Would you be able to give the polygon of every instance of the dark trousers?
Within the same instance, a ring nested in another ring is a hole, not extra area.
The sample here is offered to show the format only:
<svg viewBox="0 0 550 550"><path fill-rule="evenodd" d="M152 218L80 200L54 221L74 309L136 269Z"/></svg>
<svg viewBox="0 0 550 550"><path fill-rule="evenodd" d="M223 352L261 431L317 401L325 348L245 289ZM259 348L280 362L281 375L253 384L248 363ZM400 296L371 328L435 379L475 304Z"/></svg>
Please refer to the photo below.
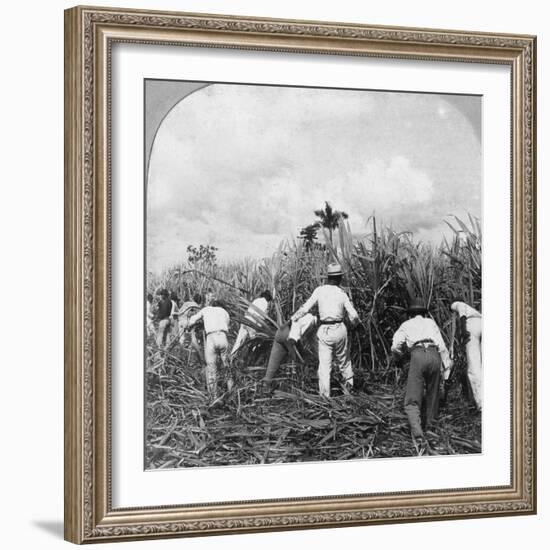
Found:
<svg viewBox="0 0 550 550"><path fill-rule="evenodd" d="M286 323L277 330L272 347L264 379L266 381L271 382L283 361L284 361L288 354L288 346L287 341L290 328L290 323Z"/></svg>
<svg viewBox="0 0 550 550"><path fill-rule="evenodd" d="M288 353L286 345L280 343L276 341L274 341L272 346L267 368L265 373L264 380L271 382L275 376L280 366L285 359L287 357Z"/></svg>
<svg viewBox="0 0 550 550"><path fill-rule="evenodd" d="M438 350L432 347L427 348L417 347L412 350L405 397L405 411L407 415L413 436L421 436L423 432L421 422L421 408L424 400L426 428L430 428L438 414L441 359Z"/></svg>

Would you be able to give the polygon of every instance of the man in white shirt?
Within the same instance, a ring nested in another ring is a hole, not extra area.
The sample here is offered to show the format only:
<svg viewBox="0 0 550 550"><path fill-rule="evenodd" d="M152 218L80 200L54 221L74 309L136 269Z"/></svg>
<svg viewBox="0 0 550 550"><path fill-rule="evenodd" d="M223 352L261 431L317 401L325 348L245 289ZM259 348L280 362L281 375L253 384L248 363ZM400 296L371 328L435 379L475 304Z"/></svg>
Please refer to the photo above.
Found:
<svg viewBox="0 0 550 550"><path fill-rule="evenodd" d="M469 338L466 344L467 373L475 403L479 411L481 411L483 398L482 393L482 351L481 347L482 337L482 318L479 312L464 302L458 301L454 301L451 306L453 313L453 334L456 323L456 317L465 319L465 325L466 329L469 334Z"/></svg>
<svg viewBox="0 0 550 550"><path fill-rule="evenodd" d="M294 323L305 315L317 304L318 309L320 325L317 331L319 362L318 372L319 380L319 394L326 397L330 397L330 375L333 362L337 365L344 379L344 386L348 389L353 388L353 372L349 353L347 329L343 319L347 316L353 327L359 322L359 317L348 296L340 286L343 275L342 267L336 263L328 265L327 272L327 284L317 287L311 296L291 318Z"/></svg>
<svg viewBox="0 0 550 550"><path fill-rule="evenodd" d="M269 392L271 388L272 381L280 366L290 352L291 357L295 356L295 351L294 347L310 335L317 324L317 317L309 313L294 322L288 321L281 326L276 332L271 350L265 375L263 379L264 389Z"/></svg>
<svg viewBox="0 0 550 550"><path fill-rule="evenodd" d="M229 329L230 316L218 300L213 300L212 305L205 307L190 318L187 330L192 329L198 322L202 320L206 334L205 347L206 373L206 383L208 392L212 400L217 399L217 368L218 360L221 360L227 376L227 380L228 390L231 391L233 384L233 380L230 374L230 368L228 358L228 346L227 333Z"/></svg>
<svg viewBox="0 0 550 550"><path fill-rule="evenodd" d="M263 313L267 313L269 305L273 298L270 292L267 290L261 293L260 297L256 298L248 309L244 317L253 324L259 315L257 309ZM255 330L250 326L241 323L239 331L231 352L230 357L233 358L241 347L245 344L247 340L255 336Z"/></svg>
<svg viewBox="0 0 550 550"><path fill-rule="evenodd" d="M156 338L156 333L154 323L153 300L153 295L149 292L147 296L146 307L146 320L147 338Z"/></svg>
<svg viewBox="0 0 550 550"><path fill-rule="evenodd" d="M407 382L404 407L409 421L413 438L423 438L424 434L421 421L421 408L425 389L426 419L425 425L427 429L431 427L438 414L440 375L446 380L450 374L451 362L448 351L438 327L433 319L425 317L427 310L420 299L414 299L408 310L410 319L404 322L394 334L391 350L394 356L401 357L406 350L410 351L411 357Z"/></svg>
<svg viewBox="0 0 550 550"><path fill-rule="evenodd" d="M177 314L178 318L179 336L179 342L182 348L185 346L187 330L191 319L200 309L199 303L201 302L201 298L199 294L196 294L192 299L183 303ZM192 348L196 351L202 360L204 360L203 353L198 341L196 332L196 328L190 331Z"/></svg>

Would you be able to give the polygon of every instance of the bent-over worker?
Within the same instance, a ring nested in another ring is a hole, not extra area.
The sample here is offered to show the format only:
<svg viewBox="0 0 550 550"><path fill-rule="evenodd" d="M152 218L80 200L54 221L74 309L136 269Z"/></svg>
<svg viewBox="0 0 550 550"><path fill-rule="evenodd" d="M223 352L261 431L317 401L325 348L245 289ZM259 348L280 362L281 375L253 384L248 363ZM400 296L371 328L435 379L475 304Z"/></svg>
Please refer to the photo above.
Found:
<svg viewBox="0 0 550 550"><path fill-rule="evenodd" d="M448 351L438 327L434 320L424 316L429 312L419 298L413 300L408 309L409 320L403 322L394 335L391 349L394 356L401 357L405 349L409 351L411 356L406 388L404 408L411 428L411 434L415 439L424 437L421 419L421 409L424 391L425 395L426 414L425 425L426 429L431 428L438 414L440 377L443 372L443 378L447 379L450 373L451 363Z"/></svg>
<svg viewBox="0 0 550 550"><path fill-rule="evenodd" d="M170 327L169 336L170 344L179 340L178 310L179 308L179 299L176 292L172 291L170 294L170 298L172 306L170 314Z"/></svg>
<svg viewBox="0 0 550 550"><path fill-rule="evenodd" d="M176 314L178 318L179 336L179 340L181 345L183 345L185 341L186 331L189 325L191 317L197 313L200 309L199 302L200 304L200 295L196 294L193 298L187 301L183 302Z"/></svg>
<svg viewBox="0 0 550 550"><path fill-rule="evenodd" d="M258 318L259 314L256 309L265 314L268 310L269 304L273 299L271 293L267 290L262 292L260 296L253 301L251 306L250 306L245 314L246 319L253 323ZM232 359L235 356L237 352L249 339L254 337L256 333L252 327L244 324L241 324L234 344L230 355Z"/></svg>
<svg viewBox="0 0 550 550"><path fill-rule="evenodd" d="M199 294L195 294L191 300L183 302L177 314L178 318L179 342L182 348L185 347L187 331L190 323L190 320L200 309L201 298ZM195 325L194 330L190 330L192 350L194 349L203 361L204 357L202 348L197 337L197 326Z"/></svg>
<svg viewBox="0 0 550 550"><path fill-rule="evenodd" d="M294 322L290 320L283 324L276 332L272 346L265 375L263 379L264 388L268 391L271 389L271 384L280 366L289 354L294 360L295 352L295 348L310 334L317 324L317 317L308 313Z"/></svg>
<svg viewBox="0 0 550 550"><path fill-rule="evenodd" d="M451 309L458 318L465 318L465 325L466 329L469 334L469 338L466 344L467 373L475 403L478 410L481 411L483 399L482 392L482 350L481 346L482 338L482 318L479 312L464 302L456 301L451 304ZM453 316L453 334L456 321L455 316Z"/></svg>
<svg viewBox="0 0 550 550"><path fill-rule="evenodd" d="M230 372L228 357L228 344L227 335L229 328L230 317L227 311L223 308L218 300L213 300L211 305L205 307L190 318L187 330L192 329L195 324L202 320L206 334L205 347L205 351L206 369L205 373L207 389L211 399L216 399L217 395L217 387L218 373L217 368L218 360L221 360L227 376L227 383L229 392L233 386L233 382Z"/></svg>

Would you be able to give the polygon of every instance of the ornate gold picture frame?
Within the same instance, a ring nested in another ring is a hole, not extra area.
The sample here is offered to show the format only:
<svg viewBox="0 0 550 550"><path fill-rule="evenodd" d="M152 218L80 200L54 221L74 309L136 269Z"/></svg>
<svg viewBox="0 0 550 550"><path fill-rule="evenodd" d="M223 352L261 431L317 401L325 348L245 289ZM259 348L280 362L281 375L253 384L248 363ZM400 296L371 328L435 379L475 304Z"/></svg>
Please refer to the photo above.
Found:
<svg viewBox="0 0 550 550"><path fill-rule="evenodd" d="M65 524L65 539L77 543L206 535L497 516L536 513L536 294L536 192L535 155L536 39L532 36L374 26L101 8L77 7L65 11ZM511 266L511 439L510 484L503 486L313 497L254 500L126 508L112 507L111 411L113 395L111 389L111 227L114 213L111 204L111 131L112 47L118 43L283 52L409 60L507 65L511 72Z"/></svg>

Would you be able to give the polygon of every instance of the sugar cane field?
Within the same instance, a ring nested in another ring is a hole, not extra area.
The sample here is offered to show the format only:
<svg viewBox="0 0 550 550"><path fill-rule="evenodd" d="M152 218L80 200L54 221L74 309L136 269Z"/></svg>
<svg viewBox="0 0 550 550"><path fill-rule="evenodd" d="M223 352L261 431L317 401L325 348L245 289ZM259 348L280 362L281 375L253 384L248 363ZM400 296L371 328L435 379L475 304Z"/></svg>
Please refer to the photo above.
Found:
<svg viewBox="0 0 550 550"><path fill-rule="evenodd" d="M231 362L230 373L218 365L219 393L213 400L206 389L202 329L195 330L196 340L172 330L165 346L158 346L154 336L148 336L145 347L145 463L147 469L264 464L316 461L480 453L482 449L481 414L474 408L466 374L465 344L469 334L463 329L454 331L450 304L457 296L481 312L482 288L481 223L473 216L450 216L445 220L452 235L437 245L416 240L412 234L380 225L372 215L365 235L354 235L345 216L326 205L324 222L304 228L296 239L283 241L270 258L218 261L214 246L189 246L186 260L158 274L147 273L147 292L155 296L161 288L185 302L195 295L217 297L230 316L229 344L234 342L241 324L251 324L246 314L253 299L267 288L274 298L267 313L255 316L252 326L255 331ZM342 285L359 314L359 325L348 332L354 379L353 390L348 392L336 369L332 369L330 398L318 395L316 337L308 338L299 355L282 363L270 392L264 391L261 383L277 328L290 318L321 283L329 261L339 261L345 274ZM394 333L406 316L407 306L413 296L420 296L437 324L453 361L448 392L441 400L438 419L427 435L427 444L420 446L413 440L403 405L408 365L407 356L397 362L390 350ZM230 374L235 383L230 390L224 382Z"/></svg>

